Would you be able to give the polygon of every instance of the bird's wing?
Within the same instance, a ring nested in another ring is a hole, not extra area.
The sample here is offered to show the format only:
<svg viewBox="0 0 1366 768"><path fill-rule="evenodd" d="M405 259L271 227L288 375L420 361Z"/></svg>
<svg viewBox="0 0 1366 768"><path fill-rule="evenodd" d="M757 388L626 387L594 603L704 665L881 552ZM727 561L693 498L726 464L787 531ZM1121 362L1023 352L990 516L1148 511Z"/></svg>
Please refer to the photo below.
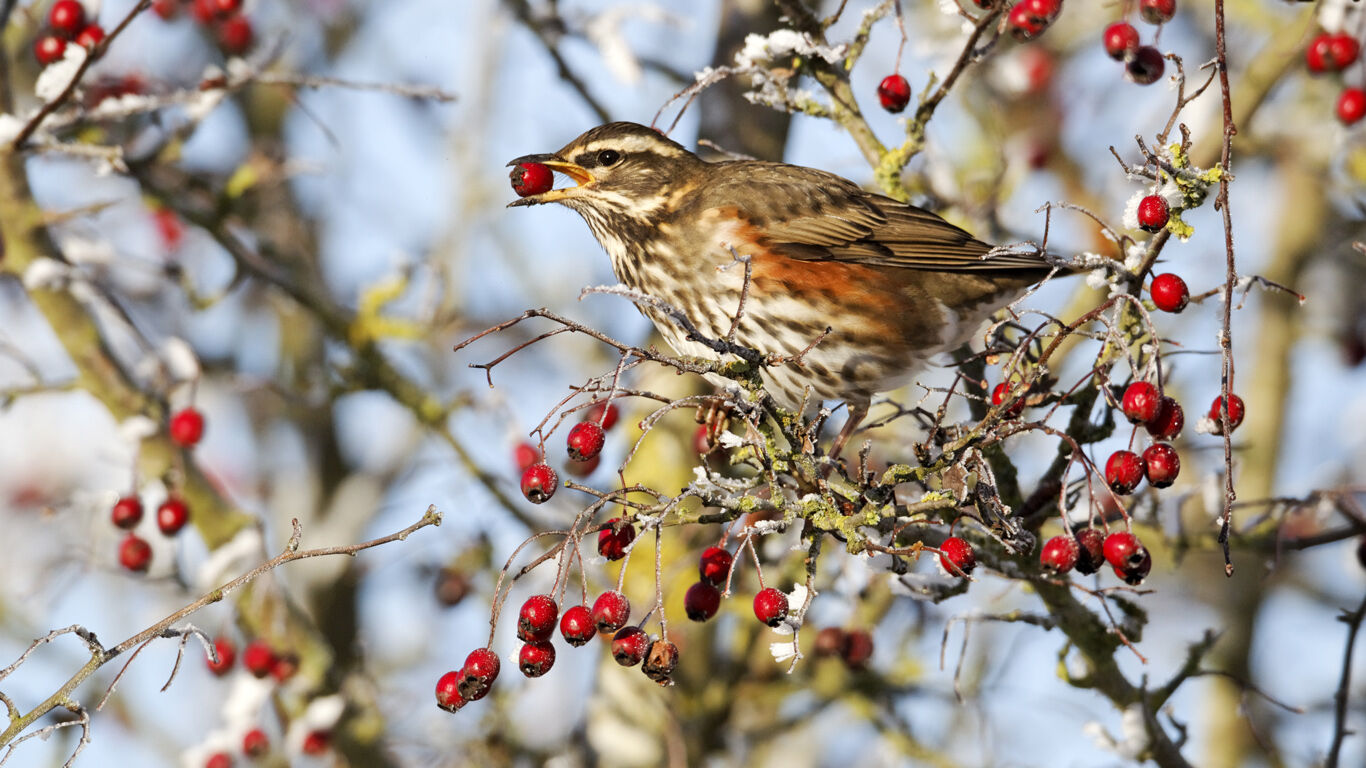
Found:
<svg viewBox="0 0 1366 768"><path fill-rule="evenodd" d="M753 173L738 174L746 194L727 197L745 202L738 206L740 214L763 231L772 249L801 260L832 260L869 265L933 271L1004 271L1029 270L1044 274L1051 267L1037 255L1012 253L983 257L992 247L926 210L866 191L838 176L811 168L774 163L736 163L735 166L754 165Z"/></svg>

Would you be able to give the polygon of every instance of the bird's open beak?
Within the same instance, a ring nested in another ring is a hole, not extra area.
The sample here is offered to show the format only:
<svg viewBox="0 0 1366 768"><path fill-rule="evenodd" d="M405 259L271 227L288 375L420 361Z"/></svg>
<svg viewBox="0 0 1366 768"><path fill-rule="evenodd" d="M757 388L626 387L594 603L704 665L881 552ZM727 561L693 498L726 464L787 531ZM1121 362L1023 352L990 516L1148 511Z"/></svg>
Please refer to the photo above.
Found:
<svg viewBox="0 0 1366 768"><path fill-rule="evenodd" d="M575 163L562 160L553 154L535 154L519 157L509 162L507 166L512 167L522 163L533 162L541 163L556 172L569 177L576 183L573 187L556 188L540 194L528 196L509 203L507 207L526 206L556 202L576 195L578 190L596 181L595 177L587 170Z"/></svg>

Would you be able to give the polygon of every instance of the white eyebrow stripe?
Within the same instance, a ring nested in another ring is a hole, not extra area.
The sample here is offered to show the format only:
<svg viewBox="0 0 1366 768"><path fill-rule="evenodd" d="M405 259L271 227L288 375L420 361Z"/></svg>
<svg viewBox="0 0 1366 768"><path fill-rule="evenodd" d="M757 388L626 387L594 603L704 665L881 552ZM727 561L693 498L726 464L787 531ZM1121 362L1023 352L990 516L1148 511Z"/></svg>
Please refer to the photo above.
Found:
<svg viewBox="0 0 1366 768"><path fill-rule="evenodd" d="M661 156L672 157L680 156L687 151L668 143L645 136L622 136L595 140L580 148L573 154L586 153L594 153L606 149L613 149L626 154L645 152L652 152Z"/></svg>

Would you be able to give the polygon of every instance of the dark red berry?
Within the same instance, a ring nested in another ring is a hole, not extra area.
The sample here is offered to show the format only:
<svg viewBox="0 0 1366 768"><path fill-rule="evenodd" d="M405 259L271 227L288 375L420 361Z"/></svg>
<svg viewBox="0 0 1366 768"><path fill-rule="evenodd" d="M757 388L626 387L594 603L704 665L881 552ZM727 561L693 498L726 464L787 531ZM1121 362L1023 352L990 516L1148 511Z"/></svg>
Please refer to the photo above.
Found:
<svg viewBox="0 0 1366 768"><path fill-rule="evenodd" d="M172 440L182 447L192 447L202 440L204 429L204 419L202 414L192 406L179 411L173 415L169 423L169 433Z"/></svg>
<svg viewBox="0 0 1366 768"><path fill-rule="evenodd" d="M228 754L224 752L218 752L209 756L204 764L204 768L232 768L233 764L233 758Z"/></svg>
<svg viewBox="0 0 1366 768"><path fill-rule="evenodd" d="M1150 289L1151 296L1155 306L1162 311L1173 313L1179 313L1189 304L1189 290L1184 280L1179 276L1173 273L1164 273L1154 277Z"/></svg>
<svg viewBox="0 0 1366 768"><path fill-rule="evenodd" d="M515 165L510 173L512 187L518 196L523 197L541 194L550 190L553 186L553 174L550 168L543 164L535 162L528 162Z"/></svg>
<svg viewBox="0 0 1366 768"><path fill-rule="evenodd" d="M1161 396L1157 388L1148 382L1140 381L1135 381L1125 389L1121 403L1122 410L1129 421L1136 424L1147 423L1155 418L1159 409Z"/></svg>
<svg viewBox="0 0 1366 768"><path fill-rule="evenodd" d="M1340 71L1355 63L1360 53L1360 45L1356 38L1349 34L1341 32L1330 37L1328 42L1326 63L1330 63L1333 69Z"/></svg>
<svg viewBox="0 0 1366 768"><path fill-rule="evenodd" d="M1162 76L1165 67L1164 58L1160 51L1151 46L1139 46L1126 61L1126 77L1133 82L1142 85L1150 84L1157 81Z"/></svg>
<svg viewBox="0 0 1366 768"><path fill-rule="evenodd" d="M1155 443L1147 448L1143 454L1146 476L1149 484L1156 488L1166 488L1173 484L1180 471L1180 461L1179 454L1171 445L1164 443Z"/></svg>
<svg viewBox="0 0 1366 768"><path fill-rule="evenodd" d="M991 400L993 406L997 406L1007 402L1016 396L1011 383L1002 381L993 388ZM1012 418L1019 416L1023 410L1025 405L1023 397L1021 397L1005 411L1005 417Z"/></svg>
<svg viewBox="0 0 1366 768"><path fill-rule="evenodd" d="M255 678L262 679L269 675L276 661L276 654L265 641L258 639L248 644L242 654L242 661L244 666Z"/></svg>
<svg viewBox="0 0 1366 768"><path fill-rule="evenodd" d="M755 597L753 603L754 612L759 621L772 627L780 625L787 616L789 608L788 596L775 588L770 587L760 590Z"/></svg>
<svg viewBox="0 0 1366 768"><path fill-rule="evenodd" d="M1012 36L1021 41L1028 41L1042 34L1048 26L1048 19L1033 12L1026 0L1022 0L1014 5L1008 12L1006 25Z"/></svg>
<svg viewBox="0 0 1366 768"><path fill-rule="evenodd" d="M165 501L158 507L156 521L158 526L162 533L169 536L177 534L184 526L188 520L189 514L189 509L186 503L178 497L172 496Z"/></svg>
<svg viewBox="0 0 1366 768"><path fill-rule="evenodd" d="M845 636L841 655L844 662L849 669L856 670L863 669L871 658L874 649L872 636L867 631L860 629L848 630Z"/></svg>
<svg viewBox="0 0 1366 768"><path fill-rule="evenodd" d="M1125 567L1113 567L1115 574L1129 585L1136 586L1142 583L1151 570L1152 560L1150 553L1144 548L1140 548L1138 554L1129 561Z"/></svg>
<svg viewBox="0 0 1366 768"><path fill-rule="evenodd" d="M608 403L599 402L589 409L585 421L599 423L603 430L610 430L617 423L619 416L619 410L616 405Z"/></svg>
<svg viewBox="0 0 1366 768"><path fill-rule="evenodd" d="M465 662L460 671L460 676L457 684L461 697L467 701L476 701L487 695L501 668L501 662L496 654L489 648L478 648L467 655Z"/></svg>
<svg viewBox="0 0 1366 768"><path fill-rule="evenodd" d="M241 11L242 7L242 0L211 0L208 4L213 12L222 17L228 17Z"/></svg>
<svg viewBox="0 0 1366 768"><path fill-rule="evenodd" d="M630 615L630 606L629 601L625 595L617 591L609 591L603 593L595 600L592 611L592 617L598 632L615 632L625 625Z"/></svg>
<svg viewBox="0 0 1366 768"><path fill-rule="evenodd" d="M689 619L699 622L703 622L713 617L719 608L720 598L720 593L716 587L706 581L700 581L693 584L686 592L684 602L685 612Z"/></svg>
<svg viewBox="0 0 1366 768"><path fill-rule="evenodd" d="M215 30L219 47L224 52L230 55L241 55L251 48L254 38L254 31L251 23L245 15L235 15L224 19L218 23Z"/></svg>
<svg viewBox="0 0 1366 768"><path fill-rule="evenodd" d="M1147 552L1136 536L1128 532L1115 532L1106 537L1104 543L1104 553L1106 561L1116 569L1124 569L1141 560Z"/></svg>
<svg viewBox="0 0 1366 768"><path fill-rule="evenodd" d="M544 463L536 463L527 468L524 472L521 479L521 491L528 500L536 504L540 504L549 500L554 494L558 486L558 477L555 471L548 465Z"/></svg>
<svg viewBox="0 0 1366 768"><path fill-rule="evenodd" d="M1157 416L1145 426L1150 435L1156 438L1164 440L1171 440L1177 437L1184 426L1184 410L1175 399L1165 395L1160 402Z"/></svg>
<svg viewBox="0 0 1366 768"><path fill-rule="evenodd" d="M1332 63L1330 48L1333 36L1328 33L1324 32L1312 39L1305 51L1306 65L1310 71L1317 74L1337 68Z"/></svg>
<svg viewBox="0 0 1366 768"><path fill-rule="evenodd" d="M846 641L844 629L837 627L825 627L818 632L814 643L814 654L819 657L828 657L842 654Z"/></svg>
<svg viewBox="0 0 1366 768"><path fill-rule="evenodd" d="M668 685L678 662L679 654L677 646L671 642L663 639L652 642L648 648L642 666L642 671L652 680L662 685Z"/></svg>
<svg viewBox="0 0 1366 768"><path fill-rule="evenodd" d="M948 537L939 547L941 553L938 558L941 568L950 575L957 576L969 576L976 566L976 557L971 545L966 541L958 537Z"/></svg>
<svg viewBox="0 0 1366 768"><path fill-rule="evenodd" d="M206 26L212 24L217 14L216 0L192 0L192 14L199 23Z"/></svg>
<svg viewBox="0 0 1366 768"><path fill-rule="evenodd" d="M247 732L243 738L243 752L249 757L254 758L264 756L269 750L269 740L266 734L260 728L254 728ZM438 684L438 697L440 688Z"/></svg>
<svg viewBox="0 0 1366 768"><path fill-rule="evenodd" d="M182 0L153 0L152 9L162 20L167 21L172 20L179 15L182 5Z"/></svg>
<svg viewBox="0 0 1366 768"><path fill-rule="evenodd" d="M547 673L553 665L556 657L554 647L548 642L531 642L523 645L519 653L519 668L523 675L529 678L539 677Z"/></svg>
<svg viewBox="0 0 1366 768"><path fill-rule="evenodd" d="M1228 411L1228 420L1230 431L1235 430L1243 421L1245 414L1245 406L1241 397L1233 393L1229 398ZM1222 414L1223 406L1223 399L1222 395L1215 399L1211 405L1208 415L1214 423L1214 434L1223 434Z"/></svg>
<svg viewBox="0 0 1366 768"><path fill-rule="evenodd" d="M1050 23L1055 19L1061 10L1062 0L1020 0L1019 5L1023 6L1028 12L1037 17L1044 19L1046 23Z"/></svg>
<svg viewBox="0 0 1366 768"><path fill-rule="evenodd" d="M603 428L594 422L582 422L574 426L570 431L567 438L568 453L571 460L581 462L590 460L598 456L604 446L605 436Z"/></svg>
<svg viewBox="0 0 1366 768"><path fill-rule="evenodd" d="M74 43L87 49L93 49L105 38L105 31L97 24L89 24L83 28L74 40Z"/></svg>
<svg viewBox="0 0 1366 768"><path fill-rule="evenodd" d="M46 66L62 59L67 45L66 41L55 35L42 35L35 41L33 49L35 58L41 65Z"/></svg>
<svg viewBox="0 0 1366 768"><path fill-rule="evenodd" d="M1078 532L1075 537L1078 545L1078 558L1076 566L1077 571L1083 574L1094 574L1105 561L1103 545L1105 536L1094 528L1087 528Z"/></svg>
<svg viewBox="0 0 1366 768"><path fill-rule="evenodd" d="M139 523L143 515L143 507L139 499L135 496L127 496L119 499L113 507L111 514L111 520L116 527L131 530Z"/></svg>
<svg viewBox="0 0 1366 768"><path fill-rule="evenodd" d="M1176 0L1140 0L1139 5L1140 16L1149 24L1160 25L1172 19L1176 11Z"/></svg>
<svg viewBox="0 0 1366 768"><path fill-rule="evenodd" d="M1080 548L1075 537L1065 534L1050 538L1043 546L1040 557L1041 564L1047 569L1056 573L1066 573L1076 566L1080 555Z"/></svg>
<svg viewBox="0 0 1366 768"><path fill-rule="evenodd" d="M1139 32L1130 24L1122 21L1111 24L1104 32L1103 41L1105 50L1112 58L1122 61L1129 54L1137 49L1140 44Z"/></svg>
<svg viewBox="0 0 1366 768"><path fill-rule="evenodd" d="M614 660L622 666L629 667L639 664L645 657L649 644L649 637L643 630L635 626L626 626L616 632L612 640L611 649Z"/></svg>
<svg viewBox="0 0 1366 768"><path fill-rule="evenodd" d="M514 459L519 471L524 472L533 465L542 461L542 455L540 450L535 446L528 442L522 442L517 445L514 450Z"/></svg>
<svg viewBox="0 0 1366 768"><path fill-rule="evenodd" d="M517 637L524 642L543 642L549 640L553 633L558 617L558 608L552 596L548 595L534 595L526 600L519 611Z"/></svg>
<svg viewBox="0 0 1366 768"><path fill-rule="evenodd" d="M271 666L270 671L271 676L278 682L282 683L290 679L297 673L300 661L298 656L293 653L278 653Z"/></svg>
<svg viewBox="0 0 1366 768"><path fill-rule="evenodd" d="M1126 495L1132 492L1142 480L1144 475L1143 459L1137 454L1127 450L1121 450L1113 453L1107 461L1105 471L1106 481L1111 490L1117 494Z"/></svg>
<svg viewBox="0 0 1366 768"><path fill-rule="evenodd" d="M305 737L301 747L303 754L316 756L324 753L329 749L331 741L331 732L323 730L312 730Z"/></svg>
<svg viewBox="0 0 1366 768"><path fill-rule="evenodd" d="M1164 228L1169 221L1170 211L1167 201L1161 195L1148 195L1140 200L1137 207L1137 220L1141 229L1150 232L1157 232Z"/></svg>
<svg viewBox="0 0 1366 768"><path fill-rule="evenodd" d="M149 567L152 556L152 548L146 541L130 532L121 542L119 547L118 558L121 565L128 570L136 572L145 572Z"/></svg>
<svg viewBox="0 0 1366 768"><path fill-rule="evenodd" d="M718 547L708 547L701 555L699 565L699 576L701 580L718 587L722 586L728 578L733 560L732 555L725 549Z"/></svg>
<svg viewBox="0 0 1366 768"><path fill-rule="evenodd" d="M436 685L435 694L438 707L449 712L454 712L463 707L466 702L461 696L458 687L460 672L452 670L442 675Z"/></svg>
<svg viewBox="0 0 1366 768"><path fill-rule="evenodd" d="M440 569L435 582L435 595L438 602L447 607L453 607L463 601L469 594L472 588L469 577L461 570L453 566L447 566Z"/></svg>
<svg viewBox="0 0 1366 768"><path fill-rule="evenodd" d="M560 621L560 629L562 637L572 646L579 647L589 642L596 635L596 628L588 607L583 605L574 605L565 611Z"/></svg>
<svg viewBox="0 0 1366 768"><path fill-rule="evenodd" d="M215 663L211 655L206 654L206 663L210 671L215 675L220 677L230 672L236 657L236 649L234 643L229 639L221 636L214 639L214 649L219 661Z"/></svg>
<svg viewBox="0 0 1366 768"><path fill-rule="evenodd" d="M627 548L634 540L636 533L634 526L628 523L615 527L620 522L621 518L612 518L605 522L609 527L605 528L599 532L597 545L599 554L610 561L618 560L625 556Z"/></svg>
<svg viewBox="0 0 1366 768"><path fill-rule="evenodd" d="M56 0L50 9L47 22L52 31L61 36L68 39L75 37L86 25L86 14L85 7L76 0Z"/></svg>
<svg viewBox="0 0 1366 768"><path fill-rule="evenodd" d="M1336 110L1339 120L1346 125L1353 125L1366 116L1366 92L1359 88L1349 88L1342 90L1337 103Z"/></svg>
<svg viewBox="0 0 1366 768"><path fill-rule="evenodd" d="M877 96L882 107L890 113L901 113L910 101L911 91L908 81L901 74L892 74L884 78L880 83L877 89Z"/></svg>

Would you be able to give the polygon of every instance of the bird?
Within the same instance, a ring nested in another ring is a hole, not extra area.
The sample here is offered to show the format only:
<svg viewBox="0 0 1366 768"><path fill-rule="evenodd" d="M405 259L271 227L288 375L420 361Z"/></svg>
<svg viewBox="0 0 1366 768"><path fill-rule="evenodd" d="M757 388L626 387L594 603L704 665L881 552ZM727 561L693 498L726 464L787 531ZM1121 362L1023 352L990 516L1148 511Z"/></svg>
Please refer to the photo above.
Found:
<svg viewBox="0 0 1366 768"><path fill-rule="evenodd" d="M872 192L841 176L811 167L760 160L707 161L651 127L629 122L613 122L591 128L555 152L520 156L507 164L541 163L575 182L515 200L508 207L558 203L579 213L607 254L619 282L678 309L706 337L723 340L734 326L734 343L787 362L761 369L764 388L779 406L795 411L825 401L844 401L849 414L828 455L835 457L865 418L874 397L902 386L937 354L959 348L985 320L1055 270L1042 254L1010 252L985 258L992 247L928 210ZM671 348L679 354L714 359L718 353L692 336L661 307L637 302Z"/></svg>

